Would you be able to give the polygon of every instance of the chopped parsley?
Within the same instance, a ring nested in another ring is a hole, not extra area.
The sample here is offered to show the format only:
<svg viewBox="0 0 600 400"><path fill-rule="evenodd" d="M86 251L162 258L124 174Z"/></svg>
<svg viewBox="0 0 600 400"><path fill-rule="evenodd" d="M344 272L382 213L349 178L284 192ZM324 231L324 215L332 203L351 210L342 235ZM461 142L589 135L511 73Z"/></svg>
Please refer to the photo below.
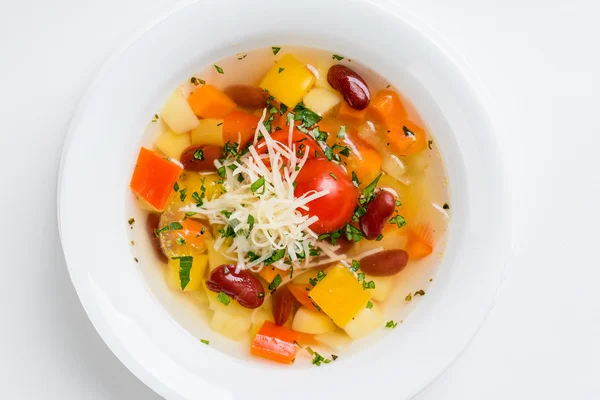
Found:
<svg viewBox="0 0 600 400"><path fill-rule="evenodd" d="M384 237L383 234L379 234L375 240L377 241L381 241Z"/></svg>
<svg viewBox="0 0 600 400"><path fill-rule="evenodd" d="M428 147L431 151L432 150L432 146L433 142L432 140L428 140Z"/></svg>
<svg viewBox="0 0 600 400"><path fill-rule="evenodd" d="M179 274L180 286L181 290L184 290L190 281L190 272L192 267L193 261L193 256L182 256L180 257L173 257L172 260L179 260Z"/></svg>
<svg viewBox="0 0 600 400"><path fill-rule="evenodd" d="M160 229L155 229L154 232L157 237L159 237L160 233L164 232L169 230L169 226L167 225Z"/></svg>
<svg viewBox="0 0 600 400"><path fill-rule="evenodd" d="M262 186L263 188L265 184L265 180L264 176L261 176L259 179L252 183L250 187L252 192L254 193L258 191Z"/></svg>
<svg viewBox="0 0 600 400"><path fill-rule="evenodd" d="M219 66L218 65L214 65L214 66L216 70L219 74L224 74L224 73L223 69Z"/></svg>
<svg viewBox="0 0 600 400"><path fill-rule="evenodd" d="M217 171L218 175L222 178L225 178L226 176L226 168L223 166L217 169Z"/></svg>
<svg viewBox="0 0 600 400"><path fill-rule="evenodd" d="M373 305L374 304L370 301L368 301L366 307L368 309L372 309Z"/></svg>
<svg viewBox="0 0 600 400"><path fill-rule="evenodd" d="M247 54L245 54L241 57L236 58L239 60L241 60L247 57Z"/></svg>
<svg viewBox="0 0 600 400"><path fill-rule="evenodd" d="M186 242L183 238L179 237L176 238L176 243L181 246L184 246L182 245L186 244Z"/></svg>
<svg viewBox="0 0 600 400"><path fill-rule="evenodd" d="M363 191L363 195L366 203L370 202L374 197L375 195L374 191L375 191L378 182L382 175L382 173L380 173Z"/></svg>
<svg viewBox="0 0 600 400"><path fill-rule="evenodd" d="M360 264L357 260L353 260L351 264L351 270L354 272L358 271L360 268Z"/></svg>
<svg viewBox="0 0 600 400"><path fill-rule="evenodd" d="M281 284L282 280L281 276L278 273L273 280L268 286L269 290L274 290Z"/></svg>
<svg viewBox="0 0 600 400"><path fill-rule="evenodd" d="M358 281L363 281L365 278L365 274L361 272L362 273L358 273L357 277Z"/></svg>
<svg viewBox="0 0 600 400"><path fill-rule="evenodd" d="M359 187L360 183L356 174L355 171L352 171L352 181L355 187Z"/></svg>
<svg viewBox="0 0 600 400"><path fill-rule="evenodd" d="M357 242L363 239L364 238L364 234L357 228L349 224L345 224L347 225L343 228L346 235L346 238L350 241Z"/></svg>
<svg viewBox="0 0 600 400"><path fill-rule="evenodd" d="M201 343L208 345L209 345L210 341L209 343L209 340L203 339L199 340L201 341Z"/></svg>
<svg viewBox="0 0 600 400"><path fill-rule="evenodd" d="M158 114L155 114L152 120L152 122L156 122L160 119L159 118Z"/></svg>
<svg viewBox="0 0 600 400"><path fill-rule="evenodd" d="M420 295L418 296L424 296L425 294L424 289L423 291L422 289L417 291L414 294L414 296Z"/></svg>
<svg viewBox="0 0 600 400"><path fill-rule="evenodd" d="M388 328L394 328L399 324L397 323L396 323L392 320L391 320L387 322L385 326Z"/></svg>
<svg viewBox="0 0 600 400"><path fill-rule="evenodd" d="M310 354L314 356L312 363L314 365L320 366L323 363L327 364L331 362L331 360L325 358L318 353L317 352L313 352L313 354Z"/></svg>
<svg viewBox="0 0 600 400"><path fill-rule="evenodd" d="M283 72L285 69L286 68L283 68L279 67L278 72L279 73Z"/></svg>
<svg viewBox="0 0 600 400"><path fill-rule="evenodd" d="M334 361L338 359L340 357L334 354L332 354L332 360Z"/></svg>
<svg viewBox="0 0 600 400"><path fill-rule="evenodd" d="M405 136L414 138L415 136L414 132L410 131L406 126L402 126L404 127L402 128Z"/></svg>
<svg viewBox="0 0 600 400"><path fill-rule="evenodd" d="M337 136L338 138L342 138L342 139L346 137L346 126L344 125L342 125L339 130Z"/></svg>
<svg viewBox="0 0 600 400"><path fill-rule="evenodd" d="M324 149L324 154L327 159L327 160L331 161L333 158L333 151L330 147L326 147L325 151Z"/></svg>
<svg viewBox="0 0 600 400"><path fill-rule="evenodd" d="M183 226L178 222L171 222L168 226L168 230L172 231L177 230L182 230L183 228Z"/></svg>
<svg viewBox="0 0 600 400"><path fill-rule="evenodd" d="M344 59L344 57L336 54L333 54L332 57L332 59L336 59L336 60L340 61Z"/></svg>
<svg viewBox="0 0 600 400"><path fill-rule="evenodd" d="M281 47L272 47L272 49L273 55L277 55L278 53L281 49Z"/></svg>
<svg viewBox="0 0 600 400"><path fill-rule="evenodd" d="M375 289L375 282L373 281L366 282L366 280L363 280L362 285L364 290L369 289Z"/></svg>
<svg viewBox="0 0 600 400"><path fill-rule="evenodd" d="M128 221L128 222L129 225L133 225L135 223L135 219L134 218L130 218Z"/></svg>
<svg viewBox="0 0 600 400"><path fill-rule="evenodd" d="M321 269L317 274L317 281L320 281L328 275L323 271Z"/></svg>
<svg viewBox="0 0 600 400"><path fill-rule="evenodd" d="M252 231L252 230L254 226L255 220L253 216L254 215L249 214L247 219L247 223L249 224L248 232Z"/></svg>
<svg viewBox="0 0 600 400"><path fill-rule="evenodd" d="M321 120L321 117L317 114L309 109L305 107L304 103L300 102L295 106L293 110L295 114L294 114L293 118L298 121L302 121L302 125L306 128L310 128Z"/></svg>
<svg viewBox="0 0 600 400"><path fill-rule="evenodd" d="M443 208L445 210L449 210L450 208L450 207L448 203L444 203Z"/></svg>
<svg viewBox="0 0 600 400"><path fill-rule="evenodd" d="M338 180L338 179L334 173L329 173L330 176L336 180Z"/></svg>
<svg viewBox="0 0 600 400"><path fill-rule="evenodd" d="M180 199L182 202L185 201L187 194L187 188L182 189L179 193L180 193Z"/></svg>
<svg viewBox="0 0 600 400"><path fill-rule="evenodd" d="M228 306L231 300L230 298L225 292L221 291L220 291L216 299L226 306Z"/></svg>
<svg viewBox="0 0 600 400"><path fill-rule="evenodd" d="M206 83L205 81L194 76L192 78L191 76L190 82L196 86L200 84L204 84Z"/></svg>
<svg viewBox="0 0 600 400"><path fill-rule="evenodd" d="M193 155L193 159L202 160L204 160L204 156L203 151L202 149L199 149L195 151Z"/></svg>
<svg viewBox="0 0 600 400"><path fill-rule="evenodd" d="M175 182L174 187L173 185L173 190L176 192L178 192L180 187L179 188L178 182Z"/></svg>
<svg viewBox="0 0 600 400"><path fill-rule="evenodd" d="M393 217L389 220L390 225L391 224L396 224L398 228L400 228L407 224L404 217L400 215L397 215Z"/></svg>
<svg viewBox="0 0 600 400"><path fill-rule="evenodd" d="M395 200L395 204L397 208L398 207L402 206L402 202L399 200Z"/></svg>
<svg viewBox="0 0 600 400"><path fill-rule="evenodd" d="M406 300L408 302L412 300L412 294L410 293L405 297L405 302Z"/></svg>
<svg viewBox="0 0 600 400"><path fill-rule="evenodd" d="M203 205L203 201L201 196L197 193L199 192L194 191L192 194L192 199L196 202L196 206L198 206L199 207ZM203 194L204 196L204 191Z"/></svg>

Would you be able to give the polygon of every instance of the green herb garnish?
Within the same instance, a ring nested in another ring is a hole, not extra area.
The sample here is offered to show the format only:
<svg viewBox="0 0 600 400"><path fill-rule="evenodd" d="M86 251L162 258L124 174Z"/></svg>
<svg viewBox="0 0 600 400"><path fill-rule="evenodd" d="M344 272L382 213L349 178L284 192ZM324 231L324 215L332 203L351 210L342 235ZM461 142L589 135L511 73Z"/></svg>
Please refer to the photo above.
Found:
<svg viewBox="0 0 600 400"><path fill-rule="evenodd" d="M295 114L294 114L293 118L298 121L302 121L302 125L306 128L310 128L321 120L321 117L317 114L309 109L305 107L304 103L300 101L293 110Z"/></svg>
<svg viewBox="0 0 600 400"><path fill-rule="evenodd" d="M134 218L130 218L128 221L128 222L129 225L133 225L135 223L135 219Z"/></svg>
<svg viewBox="0 0 600 400"><path fill-rule="evenodd" d="M359 188L360 183L356 174L355 171L352 171L352 181L355 187Z"/></svg>
<svg viewBox="0 0 600 400"><path fill-rule="evenodd" d="M382 175L382 173L380 173L363 191L363 195L365 200L367 203L371 201L375 195L374 192L376 188L378 182Z"/></svg>
<svg viewBox="0 0 600 400"><path fill-rule="evenodd" d="M203 151L202 149L199 149L195 151L193 155L193 158L199 160L204 160L204 156Z"/></svg>
<svg viewBox="0 0 600 400"><path fill-rule="evenodd" d="M196 77L191 77L190 82L196 86L200 84L204 84L207 83L203 80Z"/></svg>
<svg viewBox="0 0 600 400"><path fill-rule="evenodd" d="M333 54L332 57L332 59L336 59L336 60L340 61L344 59L344 57L336 54Z"/></svg>
<svg viewBox="0 0 600 400"><path fill-rule="evenodd" d="M370 301L368 301L366 307L368 309L372 309L373 305L374 304Z"/></svg>
<svg viewBox="0 0 600 400"><path fill-rule="evenodd" d="M180 187L179 188L178 182L175 182L174 187L173 185L173 190L176 192L178 192Z"/></svg>
<svg viewBox="0 0 600 400"><path fill-rule="evenodd" d="M286 68L283 68L279 67L278 72L279 73L283 72L285 69Z"/></svg>
<svg viewBox="0 0 600 400"><path fill-rule="evenodd" d="M226 306L230 303L231 299L230 298L227 294L222 291L220 291L216 299Z"/></svg>
<svg viewBox="0 0 600 400"><path fill-rule="evenodd" d="M219 66L218 65L214 65L215 68L219 74L224 74L224 73L223 69Z"/></svg>
<svg viewBox="0 0 600 400"><path fill-rule="evenodd" d="M381 241L383 238L384 237L383 234L379 234L375 240L377 241Z"/></svg>
<svg viewBox="0 0 600 400"><path fill-rule="evenodd" d="M277 55L278 53L281 49L281 47L272 47L272 49L273 55Z"/></svg>
<svg viewBox="0 0 600 400"><path fill-rule="evenodd" d="M210 341L209 343L209 340L203 339L199 340L201 341L201 343L208 345L209 345Z"/></svg>
<svg viewBox="0 0 600 400"><path fill-rule="evenodd" d="M187 188L182 189L179 193L180 193L180 199L182 202L185 201L187 194Z"/></svg>
<svg viewBox="0 0 600 400"><path fill-rule="evenodd" d="M399 324L397 323L396 323L392 320L391 320L387 322L385 326L388 328L394 328Z"/></svg>
<svg viewBox="0 0 600 400"><path fill-rule="evenodd" d="M172 260L179 260L179 273L180 287L183 291L187 285L190 281L190 271L192 267L193 263L193 256L183 256L181 257L173 257Z"/></svg>
<svg viewBox="0 0 600 400"><path fill-rule="evenodd" d="M262 186L263 188L265 184L265 180L264 176L261 176L259 179L252 183L250 187L252 192L254 193L260 189Z"/></svg>
<svg viewBox="0 0 600 400"><path fill-rule="evenodd" d="M338 138L342 138L342 139L346 137L346 126L344 125L342 125L339 130L337 136Z"/></svg>
<svg viewBox="0 0 600 400"><path fill-rule="evenodd" d="M353 260L351 264L351 270L354 272L358 271L360 268L360 264L357 260Z"/></svg>
<svg viewBox="0 0 600 400"><path fill-rule="evenodd" d="M178 230L182 230L183 228L183 226L178 222L171 222L168 226L168 230L173 231Z"/></svg>
<svg viewBox="0 0 600 400"><path fill-rule="evenodd" d="M425 294L424 289L423 291L422 289L417 291L413 294L416 296L418 295L420 296L424 296Z"/></svg>
<svg viewBox="0 0 600 400"><path fill-rule="evenodd" d="M226 168L223 166L217 169L217 171L218 175L222 178L225 178L226 176Z"/></svg>
<svg viewBox="0 0 600 400"><path fill-rule="evenodd" d="M182 245L186 244L186 242L183 238L179 237L176 238L176 243L181 246L184 246Z"/></svg>
<svg viewBox="0 0 600 400"><path fill-rule="evenodd" d="M273 280L268 286L269 290L274 290L281 284L282 280L281 276L278 273Z"/></svg>
<svg viewBox="0 0 600 400"><path fill-rule="evenodd" d="M444 203L443 208L445 210L449 210L450 208L450 207L448 203Z"/></svg>

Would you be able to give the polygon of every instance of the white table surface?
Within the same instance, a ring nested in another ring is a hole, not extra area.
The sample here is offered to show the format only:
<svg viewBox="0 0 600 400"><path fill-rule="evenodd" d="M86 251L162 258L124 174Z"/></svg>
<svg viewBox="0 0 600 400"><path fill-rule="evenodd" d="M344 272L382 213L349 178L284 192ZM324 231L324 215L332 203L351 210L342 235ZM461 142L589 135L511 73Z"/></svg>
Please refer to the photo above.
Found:
<svg viewBox="0 0 600 400"><path fill-rule="evenodd" d="M599 163L600 129L600 26L597 0L453 0L407 0L400 3L433 26L460 52L484 82L494 103L504 139L511 144L510 162L515 198L515 249L497 304L474 340L454 365L416 399L600 399L600 262L598 258L600 195ZM62 0L1 1L0 23L0 168L2 227L3 278L0 282L0 399L156 399L160 398L133 376L108 350L86 317L68 277L60 246L56 222L56 182L61 148L70 117L81 95L104 61L131 34L172 7L172 0L106 0L98 1ZM82 223L82 231L94 228L92 209L89 221Z"/></svg>

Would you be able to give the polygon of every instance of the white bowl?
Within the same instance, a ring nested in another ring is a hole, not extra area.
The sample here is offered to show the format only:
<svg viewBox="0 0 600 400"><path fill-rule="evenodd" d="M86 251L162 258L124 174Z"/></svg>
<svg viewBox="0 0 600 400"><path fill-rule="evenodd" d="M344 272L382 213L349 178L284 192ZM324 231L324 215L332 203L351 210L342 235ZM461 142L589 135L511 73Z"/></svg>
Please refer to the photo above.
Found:
<svg viewBox="0 0 600 400"><path fill-rule="evenodd" d="M178 10L143 34L111 60L87 93L72 122L63 155L59 185L59 219L61 239L69 271L84 308L103 339L122 362L150 387L167 399L199 399L264 398L265 394L285 393L286 398L318 398L320 394L334 393L377 398L392 393L394 398L405 399L416 394L445 370L473 337L493 303L504 273L504 261L508 253L509 235L506 183L493 127L481 102L482 94L471 75L433 32L409 14L394 15L368 2L339 0L290 2L227 0L200 1ZM163 103L172 89L207 64L237 52L270 45L301 45L318 47L348 56L380 73L411 99L433 133L444 158L450 183L452 220L442 264L432 286L406 321L367 347L320 368L310 365L287 368L215 349L226 342L201 323L184 321L203 321L199 316L176 312L180 299L166 290L161 274L134 262L128 238L129 194L128 183L145 125ZM199 342L198 330L212 341L210 347Z"/></svg>

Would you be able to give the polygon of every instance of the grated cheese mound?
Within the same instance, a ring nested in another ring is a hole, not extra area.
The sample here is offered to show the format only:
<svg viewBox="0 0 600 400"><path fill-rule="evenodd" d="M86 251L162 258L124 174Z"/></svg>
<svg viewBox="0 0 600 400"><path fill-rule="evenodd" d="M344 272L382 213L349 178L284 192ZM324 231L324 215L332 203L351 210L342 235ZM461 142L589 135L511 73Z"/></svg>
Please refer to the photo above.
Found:
<svg viewBox="0 0 600 400"><path fill-rule="evenodd" d="M308 156L310 149L305 147L301 156L297 154L296 144L292 142L294 124L289 124L289 133L287 143L282 143L273 139L263 124L266 114L265 109L256 129L253 143L245 154L227 158L223 161L215 160L215 166L225 175L223 185L226 191L220 197L211 199L200 206L186 206L181 211L191 211L197 213L191 218L206 218L211 224L223 226L221 233L215 241L214 248L218 251L227 239L231 237L231 245L225 250L225 256L237 263L237 269L250 269L257 273L265 265L271 265L282 270L308 268L346 259L346 255L338 255L334 252L340 247L327 242L318 240L318 236L308 227L319 219L315 216L303 215L299 210L308 210L307 203L327 195L328 191L310 191L297 198L294 195L294 183ZM266 146L267 150L266 154L259 154L258 150L264 152L262 146ZM257 145L260 135L266 140Z"/></svg>

